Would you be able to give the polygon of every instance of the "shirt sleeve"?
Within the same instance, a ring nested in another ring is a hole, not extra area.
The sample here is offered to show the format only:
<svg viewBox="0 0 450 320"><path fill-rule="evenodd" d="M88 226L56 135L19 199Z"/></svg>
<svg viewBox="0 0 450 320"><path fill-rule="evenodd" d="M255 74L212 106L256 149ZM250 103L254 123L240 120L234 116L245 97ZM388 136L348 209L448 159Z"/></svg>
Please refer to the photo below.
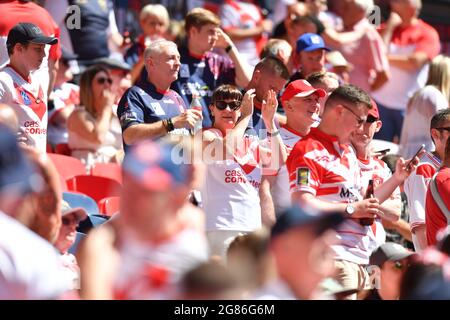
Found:
<svg viewBox="0 0 450 320"><path fill-rule="evenodd" d="M415 52L425 52L430 60L437 56L441 49L440 41L439 36L436 30L431 27L426 26L424 29L421 36L416 44Z"/></svg>
<svg viewBox="0 0 450 320"><path fill-rule="evenodd" d="M312 159L306 155L305 149L306 143L300 141L291 152L286 163L289 175L289 187L291 193L298 192L307 192L316 195L323 175L323 169Z"/></svg>
<svg viewBox="0 0 450 320"><path fill-rule="evenodd" d="M409 219L411 230L421 225L425 224L425 200L429 182L435 171L431 165L427 164L422 164L417 167L416 171L412 173L410 177L405 181L405 190L407 197L408 201L409 215Z"/></svg>
<svg viewBox="0 0 450 320"><path fill-rule="evenodd" d="M145 122L144 115L144 109L145 107L142 101L134 91L128 90L124 95L120 101L118 107L117 113L119 118L122 129L123 132L129 127L134 125L143 123Z"/></svg>

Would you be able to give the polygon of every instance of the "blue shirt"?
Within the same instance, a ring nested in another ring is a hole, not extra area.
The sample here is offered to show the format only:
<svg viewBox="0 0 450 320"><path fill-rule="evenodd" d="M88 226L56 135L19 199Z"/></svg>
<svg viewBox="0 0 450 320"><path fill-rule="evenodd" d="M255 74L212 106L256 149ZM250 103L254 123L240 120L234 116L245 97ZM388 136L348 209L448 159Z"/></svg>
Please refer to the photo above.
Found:
<svg viewBox="0 0 450 320"><path fill-rule="evenodd" d="M200 100L202 105L203 119L202 127L207 128L212 127L212 121L210 113L209 106L214 89L223 84L235 84L235 68L233 62L228 58L217 54L213 52L207 52L201 57L193 57L185 46L180 49L180 60L181 64L178 79L173 83L171 88L180 94L183 99L185 104L189 106L192 100L192 92L197 92L200 96Z"/></svg>
<svg viewBox="0 0 450 320"><path fill-rule="evenodd" d="M129 127L139 124L148 123L152 123L166 119L172 118L181 114L187 109L182 98L174 90L169 90L163 93L158 91L153 84L147 81L142 81L137 85L133 86L126 91L119 102L117 112L123 132ZM189 135L190 133L186 128L179 128L171 132L171 134ZM126 146L125 141L123 146Z"/></svg>

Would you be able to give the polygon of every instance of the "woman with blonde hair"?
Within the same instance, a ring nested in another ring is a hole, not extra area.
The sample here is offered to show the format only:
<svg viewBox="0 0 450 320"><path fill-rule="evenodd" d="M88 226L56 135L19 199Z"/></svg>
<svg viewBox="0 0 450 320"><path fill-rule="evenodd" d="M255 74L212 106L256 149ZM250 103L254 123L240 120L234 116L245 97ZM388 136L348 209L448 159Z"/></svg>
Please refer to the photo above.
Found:
<svg viewBox="0 0 450 320"><path fill-rule="evenodd" d="M87 69L82 73L80 81L80 105L72 113L68 119L68 145L72 152L71 155L79 159L85 164L88 172L93 163L120 162L123 152L121 128L120 123L114 110L114 94L111 90L112 79L108 70L101 66L96 65Z"/></svg>
<svg viewBox="0 0 450 320"><path fill-rule="evenodd" d="M409 101L402 129L400 144L400 152L403 157L408 158L412 156L421 144L425 144L427 150L433 150L433 143L431 139L429 126L431 118L438 111L449 107L450 97L450 57L443 55L439 55L431 61L429 70L428 79L424 88L418 90Z"/></svg>

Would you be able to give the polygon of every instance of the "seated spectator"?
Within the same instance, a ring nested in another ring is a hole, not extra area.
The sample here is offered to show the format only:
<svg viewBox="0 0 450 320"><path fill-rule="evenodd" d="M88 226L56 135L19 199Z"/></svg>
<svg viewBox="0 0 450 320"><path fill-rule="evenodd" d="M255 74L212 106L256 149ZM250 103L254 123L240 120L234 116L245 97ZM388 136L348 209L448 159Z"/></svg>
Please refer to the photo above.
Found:
<svg viewBox="0 0 450 320"><path fill-rule="evenodd" d="M75 256L67 251L74 243L76 239L76 228L80 222L87 218L87 212L82 208L71 208L67 202L63 200L62 203L62 223L58 233L58 237L54 245L62 255L62 261L64 270L71 281L73 285L72 289L80 289L79 278L79 268Z"/></svg>
<svg viewBox="0 0 450 320"><path fill-rule="evenodd" d="M426 150L433 150L434 145L431 138L429 124L432 117L438 110L449 108L450 96L450 57L439 55L433 59L430 65L427 82L425 87L417 91L409 101L403 124L400 142L401 154L404 157L411 157L415 152L418 146L425 144Z"/></svg>
<svg viewBox="0 0 450 320"><path fill-rule="evenodd" d="M144 49L153 41L164 38L169 26L169 14L166 8L160 4L148 4L141 9L139 20L143 33L138 37L133 45L129 48L125 54L125 61L132 67L131 74L131 79L133 83L138 79L144 67Z"/></svg>
<svg viewBox="0 0 450 320"><path fill-rule="evenodd" d="M336 73L328 72L317 72L312 74L306 79L314 88L318 88L322 89L327 93L325 97L320 97L319 100L321 107L319 114L320 117L324 109L326 101L329 96L335 89L339 87L339 79Z"/></svg>
<svg viewBox="0 0 450 320"><path fill-rule="evenodd" d="M206 229L211 255L218 255L224 257L228 246L235 237L241 234L250 232L260 228L262 219L260 206L259 189L264 166L277 169L284 161L286 157L284 145L276 128L274 121L275 112L278 105L275 92L271 89L267 94L262 106L262 119L273 142L272 149L262 147L258 138L254 136L245 136L245 131L253 114L253 100L255 96L255 90L250 90L243 96L237 87L229 85L222 85L214 91L210 107L213 118L213 127L202 132L204 156L206 167L206 173L205 182L202 189L203 208L206 214Z"/></svg>
<svg viewBox="0 0 450 320"><path fill-rule="evenodd" d="M114 105L114 94L111 90L112 80L109 72L106 68L99 66L94 66L87 69L82 75L80 81L80 106L76 108L68 119L69 147L72 151L71 155L81 160L85 165L88 171L94 163L120 162L122 155L122 137L120 124L116 115L113 109Z"/></svg>
<svg viewBox="0 0 450 320"><path fill-rule="evenodd" d="M395 243L387 242L379 247L371 254L369 264L368 271L371 277L373 288L363 300L398 300L400 296L400 290L402 278L408 267L410 257L414 255L414 253Z"/></svg>
<svg viewBox="0 0 450 320"><path fill-rule="evenodd" d="M62 49L62 57L59 61L59 67L56 76L54 88L50 96L49 105L47 138L49 143L54 146L55 145L68 142L67 120L78 103L79 105L79 86L71 82L74 77L69 62L76 59L76 55L70 53L63 48Z"/></svg>

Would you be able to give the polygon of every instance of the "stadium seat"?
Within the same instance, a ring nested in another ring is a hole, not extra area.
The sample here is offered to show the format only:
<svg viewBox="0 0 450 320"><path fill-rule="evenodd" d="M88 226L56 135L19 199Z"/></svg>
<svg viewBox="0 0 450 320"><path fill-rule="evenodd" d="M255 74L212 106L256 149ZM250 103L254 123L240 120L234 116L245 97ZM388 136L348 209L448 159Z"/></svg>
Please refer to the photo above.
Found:
<svg viewBox="0 0 450 320"><path fill-rule="evenodd" d="M55 150L54 153L64 155L70 156L71 154L71 150L68 145L67 143L60 143L55 146Z"/></svg>
<svg viewBox="0 0 450 320"><path fill-rule="evenodd" d="M95 200L88 196L84 194L71 192L63 192L63 199L73 208L77 207L81 207L85 209L88 214L89 215L99 214L99 209Z"/></svg>
<svg viewBox="0 0 450 320"><path fill-rule="evenodd" d="M58 154L48 153L48 157L51 159L60 175L64 180L64 181L77 175L86 175L86 169L82 162L79 159L72 157Z"/></svg>
<svg viewBox="0 0 450 320"><path fill-rule="evenodd" d="M71 178L66 181L69 191L75 191L80 192L89 196L94 199L98 203L102 199L107 197L116 196L120 196L121 184L116 181L109 178L89 175L79 175Z"/></svg>
<svg viewBox="0 0 450 320"><path fill-rule="evenodd" d="M120 197L108 197L99 201L98 204L99 209L100 213L107 216L111 216L119 211L120 207Z"/></svg>
<svg viewBox="0 0 450 320"><path fill-rule="evenodd" d="M106 177L115 180L120 183L122 183L122 174L121 167L119 164L113 163L97 163L92 166L91 171L91 175L98 176Z"/></svg>

